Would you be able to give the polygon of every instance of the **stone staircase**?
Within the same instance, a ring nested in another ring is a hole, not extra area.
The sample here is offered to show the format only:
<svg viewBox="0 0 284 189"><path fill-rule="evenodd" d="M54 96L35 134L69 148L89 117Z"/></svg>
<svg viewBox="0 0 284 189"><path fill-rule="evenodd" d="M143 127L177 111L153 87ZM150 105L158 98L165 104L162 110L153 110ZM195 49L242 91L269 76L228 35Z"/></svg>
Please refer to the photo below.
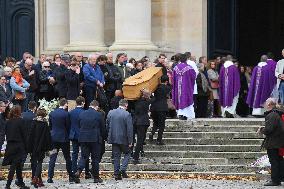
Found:
<svg viewBox="0 0 284 189"><path fill-rule="evenodd" d="M192 121L166 120L166 127L164 135L164 142L167 144L163 146L158 146L149 142L147 133L147 144L144 148L146 156L141 159L141 164L136 165L130 164L128 170L134 173L173 174L204 174L227 175L232 175L249 176L256 175L256 168L250 167L250 164L267 152L261 151L260 146L263 140L256 132L259 127L263 124L263 119L246 118L228 119L196 119ZM111 146L106 144L106 152L100 165L103 172L110 172L114 169L110 159L111 153ZM56 166L56 171L65 170L65 164L62 153L60 151ZM43 168L48 169L48 156L44 162ZM26 163L26 168L30 167L30 163Z"/></svg>

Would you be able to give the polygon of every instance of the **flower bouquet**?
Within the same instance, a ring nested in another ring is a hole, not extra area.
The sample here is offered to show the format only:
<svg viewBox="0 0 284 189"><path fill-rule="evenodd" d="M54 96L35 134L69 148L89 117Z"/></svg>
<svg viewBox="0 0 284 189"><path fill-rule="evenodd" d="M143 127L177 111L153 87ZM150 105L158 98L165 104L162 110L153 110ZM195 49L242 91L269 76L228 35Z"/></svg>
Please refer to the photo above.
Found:
<svg viewBox="0 0 284 189"><path fill-rule="evenodd" d="M51 112L59 106L59 103L58 99L54 99L50 101L46 101L43 97L43 99L39 100L40 106L39 104L39 108L42 108L46 110L47 112L47 119L48 117L48 116L50 113Z"/></svg>

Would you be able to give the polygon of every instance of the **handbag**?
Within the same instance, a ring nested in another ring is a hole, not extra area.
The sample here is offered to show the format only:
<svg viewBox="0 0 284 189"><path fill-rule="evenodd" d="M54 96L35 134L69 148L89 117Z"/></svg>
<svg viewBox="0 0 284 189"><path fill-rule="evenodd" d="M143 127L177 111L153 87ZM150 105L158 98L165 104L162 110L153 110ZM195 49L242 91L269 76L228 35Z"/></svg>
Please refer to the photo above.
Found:
<svg viewBox="0 0 284 189"><path fill-rule="evenodd" d="M210 85L212 89L218 89L219 87L219 81L210 81Z"/></svg>
<svg viewBox="0 0 284 189"><path fill-rule="evenodd" d="M17 91L15 91L15 99L18 100L22 100L26 97L24 97L24 93Z"/></svg>
<svg viewBox="0 0 284 189"><path fill-rule="evenodd" d="M176 108L172 101L172 99L167 99L167 103L169 111L170 110L176 110Z"/></svg>

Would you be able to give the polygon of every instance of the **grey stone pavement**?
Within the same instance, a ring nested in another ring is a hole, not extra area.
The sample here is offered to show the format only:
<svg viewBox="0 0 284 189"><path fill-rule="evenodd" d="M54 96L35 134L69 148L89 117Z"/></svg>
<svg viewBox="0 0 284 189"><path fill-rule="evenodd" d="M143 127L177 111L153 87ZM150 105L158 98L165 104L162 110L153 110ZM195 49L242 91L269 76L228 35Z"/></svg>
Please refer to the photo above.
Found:
<svg viewBox="0 0 284 189"><path fill-rule="evenodd" d="M162 179L158 180L158 179L154 180L150 179L145 180L143 179L126 179L122 181L116 181L112 179L107 179L101 184L95 184L90 180L82 180L82 183L78 184L70 184L65 180L54 180L55 183L51 184L47 183L45 187L42 187L42 189L46 188L51 189L261 189L280 188L284 188L284 183L278 187L264 187L263 184L267 181L238 181L216 180L197 180L193 179L185 180L178 180ZM6 182L2 181L0 183L0 187L4 188ZM11 188L17 188L14 184ZM25 183L28 183L27 179Z"/></svg>

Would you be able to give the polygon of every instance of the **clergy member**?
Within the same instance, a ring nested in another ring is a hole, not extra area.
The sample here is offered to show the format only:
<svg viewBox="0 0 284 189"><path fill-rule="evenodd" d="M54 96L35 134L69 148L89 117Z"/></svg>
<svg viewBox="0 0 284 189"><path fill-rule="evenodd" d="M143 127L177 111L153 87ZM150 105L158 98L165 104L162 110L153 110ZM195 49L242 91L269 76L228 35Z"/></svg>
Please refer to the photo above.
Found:
<svg viewBox="0 0 284 189"><path fill-rule="evenodd" d="M219 80L219 99L221 106L222 112L222 116L224 117L233 118L236 111L236 106L237 106L240 88L240 78L238 69L234 64L232 61L233 57L230 55L228 55L225 62L222 67L220 71Z"/></svg>
<svg viewBox="0 0 284 189"><path fill-rule="evenodd" d="M193 68L189 65L187 63L187 56L183 53L180 58L180 63L176 66L175 67L173 71L173 80L172 84L173 86L172 95L172 99L175 106L177 110L177 114L183 120L195 118L195 114L193 104L193 96L196 73Z"/></svg>
<svg viewBox="0 0 284 189"><path fill-rule="evenodd" d="M275 86L275 81L271 77L271 68L269 64L267 62L268 57L266 55L262 55L260 61L256 67L253 70L247 98L247 103L249 107L253 108L252 115L257 116L262 116L264 113L264 105L267 99L270 97Z"/></svg>

